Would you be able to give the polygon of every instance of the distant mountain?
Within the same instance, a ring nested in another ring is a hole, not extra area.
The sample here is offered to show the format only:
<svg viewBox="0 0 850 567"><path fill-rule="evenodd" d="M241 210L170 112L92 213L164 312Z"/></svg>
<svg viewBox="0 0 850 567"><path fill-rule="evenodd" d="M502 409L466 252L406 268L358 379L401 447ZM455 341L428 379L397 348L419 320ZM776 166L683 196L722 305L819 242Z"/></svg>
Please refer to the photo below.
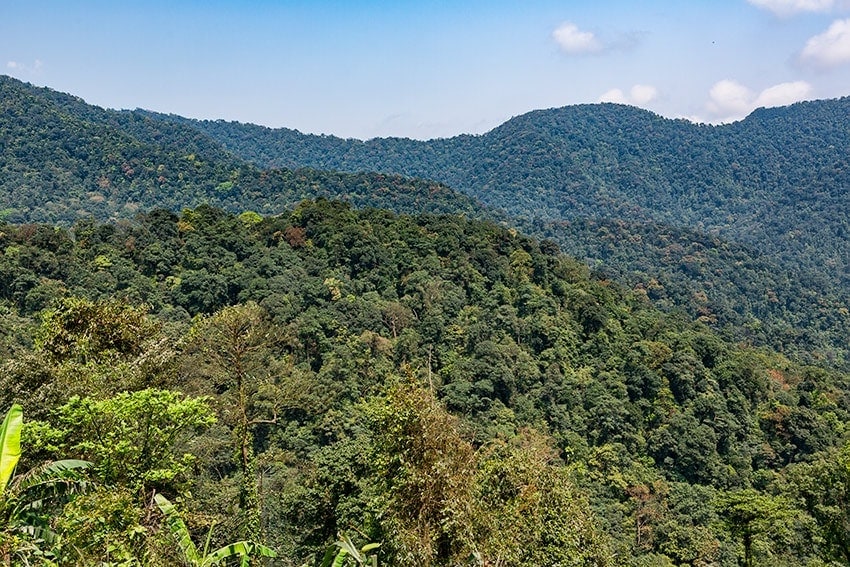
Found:
<svg viewBox="0 0 850 567"><path fill-rule="evenodd" d="M767 345L801 359L843 364L850 344L847 220L848 99L800 104L780 109L760 110L741 123L717 127L667 120L645 111L618 105L589 105L534 112L518 117L486 134L423 142L403 139L346 140L236 123L200 121L145 111L113 111L92 106L75 97L0 76L0 217L15 222L72 223L81 217L128 218L157 206L177 210L205 203L231 210L275 214L306 198L340 198L357 207L385 208L398 212L460 213L474 218L496 218L555 243L565 252L586 260L602 275L625 281L668 309L681 308L722 330L732 339Z"/></svg>
<svg viewBox="0 0 850 567"><path fill-rule="evenodd" d="M735 335L789 350L815 350L829 358L846 349L850 283L850 98L797 103L788 107L757 110L743 121L723 126L698 125L684 120L670 120L637 108L610 104L584 105L532 112L511 120L484 135L422 141L395 138L360 141L222 121L195 121L148 113L153 118L190 125L220 142L228 150L261 166L315 167L349 171L383 171L438 180L512 216L525 231L555 240L565 250L639 286L660 284L665 291L661 300L687 308L690 313L736 328Z"/></svg>
<svg viewBox="0 0 850 567"><path fill-rule="evenodd" d="M223 149L219 142L184 124L154 120L142 113L111 111L88 105L79 98L28 85L7 77L0 77L0 210L5 219L15 222L55 222L69 224L80 217L91 216L101 219L129 217L142 210L160 206L176 210L205 203L237 211L251 209L263 214L275 214L307 198L325 197L346 200L359 207L372 206L403 212L461 213L482 217L485 211L470 198L436 182L407 179L397 175L370 173L353 174L322 172L306 168L264 170Z"/></svg>
<svg viewBox="0 0 850 567"><path fill-rule="evenodd" d="M611 104L582 105L532 112L513 119L485 134L422 142L405 139L348 140L222 121L190 121L196 128L221 142L226 149L263 167L313 167L347 171L380 171L439 180L519 219L566 220L585 217L659 222L704 231L748 244L788 262L803 261L846 280L848 276L848 214L850 210L850 98L798 103L789 107L758 110L741 122L720 126L697 125L683 120L670 120L637 108Z"/></svg>

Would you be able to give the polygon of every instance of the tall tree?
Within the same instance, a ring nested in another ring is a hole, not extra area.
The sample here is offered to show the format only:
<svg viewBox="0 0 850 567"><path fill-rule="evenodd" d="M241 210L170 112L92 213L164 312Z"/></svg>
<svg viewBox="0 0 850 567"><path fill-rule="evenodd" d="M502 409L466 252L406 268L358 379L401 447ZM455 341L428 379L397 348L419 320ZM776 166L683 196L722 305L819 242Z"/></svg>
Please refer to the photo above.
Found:
<svg viewBox="0 0 850 567"><path fill-rule="evenodd" d="M190 340L186 350L188 356L185 374L207 382L217 394L217 409L222 421L232 429L241 481L239 495L239 503L244 516L243 530L247 537L256 537L262 531L260 498L257 481L255 431L258 426L278 424L279 413L292 399L294 393L286 388L289 384L286 363L278 358L277 348L282 343L279 331L272 326L265 311L253 302L225 308L211 316L199 320L190 333Z"/></svg>

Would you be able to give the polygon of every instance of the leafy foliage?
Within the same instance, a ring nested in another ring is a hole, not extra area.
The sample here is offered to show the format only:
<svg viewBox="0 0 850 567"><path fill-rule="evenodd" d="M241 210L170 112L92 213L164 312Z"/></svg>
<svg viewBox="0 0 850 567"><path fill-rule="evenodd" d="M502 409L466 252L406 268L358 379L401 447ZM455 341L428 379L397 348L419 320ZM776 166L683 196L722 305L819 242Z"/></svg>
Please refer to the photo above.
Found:
<svg viewBox="0 0 850 567"><path fill-rule="evenodd" d="M32 424L31 462L73 452L91 459L102 488L69 502L54 519L68 562L103 556L150 565L175 564L179 553L151 495L153 490L180 503L182 520L193 543L210 537L209 550L237 541L260 541L283 557L319 564L340 532L382 544L375 552L382 565L568 564L752 564L794 565L841 560L842 455L850 412L847 375L834 369L798 365L780 354L726 341L701 322L657 310L643 291L620 286L551 246L490 222L471 221L455 216L402 216L320 200L259 222L204 205L178 214L157 210L117 224L82 223L62 235L65 272L52 272L53 238L28 244L32 277L55 277L56 298L38 315L6 299L16 331L7 335L1 403L33 402L41 422ZM55 234L45 227L4 225L4 234ZM106 279L106 264L123 276ZM22 335L38 338L28 345L16 342Z"/></svg>
<svg viewBox="0 0 850 567"><path fill-rule="evenodd" d="M665 119L645 111L618 105L587 105L533 112L513 119L486 134L422 142L400 139L349 140L219 121L195 121L143 111L115 112L87 105L78 98L1 77L2 113L0 133L9 142L0 156L0 194L8 220L71 223L82 217L130 218L140 210L161 206L174 211L206 203L243 213L242 222L255 222L257 214L277 214L305 198L339 198L359 207L373 206L407 213L429 211L499 219L558 244L565 251L645 292L659 305L669 309L684 308L733 340L768 346L807 363L846 366L850 323L846 231L848 170L846 159L848 99L802 103L779 109L760 109L740 123L715 127ZM1 259L0 280L19 305L37 311L60 293L53 275L41 280L30 278L26 248L17 244ZM205 269L192 274L188 282L221 297L226 292L223 280ZM91 285L99 285L123 267L103 264L104 271ZM54 271L62 272L61 249L58 245ZM352 172L330 174L305 167ZM61 240L61 233L36 235ZM111 262L101 254L92 261Z"/></svg>
<svg viewBox="0 0 850 567"><path fill-rule="evenodd" d="M135 392L124 392L104 400L74 397L57 410L57 421L63 434L63 440L60 444L92 461L94 474L105 484L147 490L154 487L165 487L173 489L182 482L188 482L194 458L184 445L193 434L212 424L215 419L204 399L185 399L178 393L165 390L146 389Z"/></svg>
<svg viewBox="0 0 850 567"><path fill-rule="evenodd" d="M50 513L57 509L57 500L77 489L84 488L86 483L80 472L91 464L80 460L61 460L47 463L13 476L21 455L21 433L23 426L23 409L15 403L7 413L0 428L0 517L3 527L0 531L0 556L7 565L13 556L17 560L28 555L37 556L49 555L56 543L56 536L49 524ZM46 544L46 549L39 546L42 542Z"/></svg>
<svg viewBox="0 0 850 567"><path fill-rule="evenodd" d="M155 494L155 500L157 505L166 518L168 527L176 541L186 562L193 567L206 567L216 565L232 557L241 557L241 565L248 566L248 558L253 556L276 557L276 553L268 547L248 541L242 541L231 543L219 549L212 551L208 549L212 531L208 536L204 549L199 551L192 541L188 529L173 504L166 498L160 494Z"/></svg>
<svg viewBox="0 0 850 567"><path fill-rule="evenodd" d="M377 567L378 564L376 555L369 555L369 552L379 548L381 544L373 543L368 543L358 549L352 541L347 535L340 535L340 539L329 547L321 564L321 567L343 567L353 561L357 566L366 566Z"/></svg>
<svg viewBox="0 0 850 567"><path fill-rule="evenodd" d="M159 122L140 113L110 111L87 105L76 97L34 87L0 75L0 136L4 141L0 155L0 201L4 205L3 218L12 221L71 223L86 216L98 218L131 217L140 210L161 207L175 210L207 203L237 211L253 210L265 214L277 213L307 197L332 197L347 200L359 206L386 206L400 211L463 212L473 215L482 213L476 202L441 184L383 174L343 174L298 168L264 171L223 150L217 142L191 128Z"/></svg>
<svg viewBox="0 0 850 567"><path fill-rule="evenodd" d="M0 224L0 405L12 408L0 433L0 496L5 524L0 545L4 563L158 565L290 557L297 564L378 561L391 565L826 565L848 562L848 437L847 312L847 98L758 111L738 124L716 127L673 121L618 105L592 105L536 112L512 120L487 134L440 140L342 140L237 124L95 108L74 97L0 77L0 195L8 221L49 224ZM49 461L69 453L89 458L99 487L73 499L52 498L54 489L77 487L83 461ZM516 225L549 240L537 241L492 222L470 222L465 216L506 219L494 210L506 210ZM341 197L353 205L449 215L403 216L312 197ZM27 451L19 456L20 404L38 419L24 429ZM359 548L339 533L355 533L382 546ZM359 171L329 174L302 166ZM32 472L13 477L15 464ZM162 493L180 503L180 515Z"/></svg>
<svg viewBox="0 0 850 567"><path fill-rule="evenodd" d="M850 99L806 102L782 108L760 109L743 121L718 127L667 119L636 108L610 104L574 106L533 112L514 118L486 134L425 141L398 139L349 140L222 121L196 121L145 113L163 122L190 126L220 142L224 148L262 167L310 167L347 171L377 171L438 180L504 213L527 232L556 241L563 250L605 271L625 278L671 307L686 307L692 315L731 331L733 339L754 341L807 359L846 363L848 280L847 188L850 184L850 169L845 149L850 143L846 126L850 110Z"/></svg>

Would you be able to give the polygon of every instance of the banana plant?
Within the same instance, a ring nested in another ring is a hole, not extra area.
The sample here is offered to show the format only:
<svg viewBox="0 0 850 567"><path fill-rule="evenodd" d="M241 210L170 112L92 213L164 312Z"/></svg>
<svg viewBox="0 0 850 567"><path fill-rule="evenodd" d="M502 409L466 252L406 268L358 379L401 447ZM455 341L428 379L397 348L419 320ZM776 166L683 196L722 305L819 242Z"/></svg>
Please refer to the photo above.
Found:
<svg viewBox="0 0 850 567"><path fill-rule="evenodd" d="M369 556L369 552L380 547L380 543L369 543L365 545L358 550L348 535L340 534L339 539L335 544L329 547L320 566L323 567L344 567L354 561L357 566L362 567L378 567L377 555L373 554Z"/></svg>
<svg viewBox="0 0 850 567"><path fill-rule="evenodd" d="M7 413L0 429L0 498L4 496L5 491L20 458L21 454L20 440L23 421L23 412L20 405L14 404Z"/></svg>
<svg viewBox="0 0 850 567"><path fill-rule="evenodd" d="M240 567L249 567L250 557L277 557L276 551L268 547L251 541L241 541L229 544L211 552L209 550L213 529L209 530L203 549L199 551L192 540L187 527L176 508L168 499L160 494L156 494L154 498L157 505L165 517L169 530L176 541L186 563L193 567L209 567L218 564L227 558L236 557L241 557Z"/></svg>
<svg viewBox="0 0 850 567"><path fill-rule="evenodd" d="M23 425L23 411L20 405L14 404L8 411L0 428L0 526L5 526L5 530L26 534L35 540L40 540L48 544L55 543L56 537L49 527L48 506L51 497L65 495L87 487L86 479L79 473L90 465L87 461L75 460L63 460L47 463L25 472L15 475L16 468L21 455L21 433Z"/></svg>

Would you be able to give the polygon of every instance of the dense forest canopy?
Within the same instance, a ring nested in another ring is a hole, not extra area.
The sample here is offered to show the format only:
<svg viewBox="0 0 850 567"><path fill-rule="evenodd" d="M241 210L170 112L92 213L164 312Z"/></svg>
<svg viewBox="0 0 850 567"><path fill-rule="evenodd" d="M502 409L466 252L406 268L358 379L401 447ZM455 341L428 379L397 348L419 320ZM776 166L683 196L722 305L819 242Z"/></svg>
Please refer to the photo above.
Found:
<svg viewBox="0 0 850 567"><path fill-rule="evenodd" d="M513 119L485 134L422 142L402 139L344 140L326 136L307 136L294 131L219 121L180 121L221 141L228 150L262 166L309 167L348 171L380 171L438 180L523 220L569 220L577 218L619 218L632 221L651 221L700 230L752 245L758 249L789 260L812 255L843 282L847 279L847 219L850 179L850 97L842 99L799 103L784 108L760 109L741 122L719 126L698 125L682 120L669 120L637 108L611 104L583 105L532 112ZM178 118L145 113L166 121Z"/></svg>
<svg viewBox="0 0 850 567"><path fill-rule="evenodd" d="M740 123L717 127L674 121L619 105L589 105L529 113L484 134L424 142L396 139L356 140L91 106L75 97L0 77L0 409L0 558L5 564L82 565L334 564L431 565L811 565L850 565L848 524L850 292L847 279L848 98L757 111Z"/></svg>
<svg viewBox="0 0 850 567"><path fill-rule="evenodd" d="M278 213L305 198L325 197L402 212L461 212L473 218L491 218L556 242L566 252L648 294L660 307L683 309L713 325L730 339L768 345L800 361L847 366L850 337L846 220L847 100L821 101L759 111L740 123L715 128L668 120L637 109L613 105L593 105L534 112L512 120L488 134L422 142L389 138L362 142L234 123L199 121L141 111L111 111L88 105L74 97L0 76L0 186L3 214L9 221L73 223L77 218L132 218L138 211L163 206L175 211L205 202L236 212ZM443 182L472 196L466 196L441 183L397 176L418 175ZM296 168L305 166L351 170L346 174Z"/></svg>
<svg viewBox="0 0 850 567"><path fill-rule="evenodd" d="M207 205L175 214L160 208L116 224L81 219L70 229L38 224L0 225L2 408L21 403L26 417L21 472L61 458L85 459L87 486L45 502L45 516L15 515L28 492L0 492L0 509L8 520L0 541L3 556L50 564L174 565L187 560L171 531L181 524L199 548L212 529L211 549L226 549L229 542L247 542L243 550L273 549L280 565L314 564L342 531L361 545L375 541L381 565L739 565L845 565L848 468L845 425L850 417L847 373L799 365L776 353L726 342L704 324L656 309L645 294L621 286L560 253L553 242L535 240L495 224L449 215L406 216L319 199L277 216L236 215ZM56 538L35 540L17 526L45 521Z"/></svg>
<svg viewBox="0 0 850 567"><path fill-rule="evenodd" d="M481 217L483 209L471 199L435 182L406 179L396 175L366 173L352 174L290 169L261 170L221 149L219 144L192 129L155 121L140 114L123 113L95 108L72 96L30 87L8 77L0 77L0 200L2 217L13 222L48 222L69 225L79 218L132 218L137 211L160 207L176 210L205 203L240 211L251 209L264 214L280 212L308 197L332 197L346 200L358 206L382 206L401 212L454 212Z"/></svg>
<svg viewBox="0 0 850 567"><path fill-rule="evenodd" d="M188 125L217 139L229 150L261 166L306 166L349 171L383 171L438 180L506 213L526 231L556 240L567 253L602 262L603 268L644 287L656 281L695 317L708 310L734 330L730 337L749 338L799 356L816 351L815 359L845 359L847 340L843 330L849 326L841 308L848 303L850 190L850 98L796 103L788 107L757 110L743 121L721 126L698 125L682 120L669 120L640 109L613 104L583 105L533 112L517 117L481 136L461 136L424 142L400 139L347 140L222 121L193 121L153 114L147 115ZM665 234L692 231L684 247L691 250L706 241L719 243L705 254L678 254L682 267L656 259L671 256ZM602 245L595 226L617 226L618 240ZM812 307L840 314L833 322L808 315ZM735 249L747 278L735 277L739 262L728 262L727 246Z"/></svg>

